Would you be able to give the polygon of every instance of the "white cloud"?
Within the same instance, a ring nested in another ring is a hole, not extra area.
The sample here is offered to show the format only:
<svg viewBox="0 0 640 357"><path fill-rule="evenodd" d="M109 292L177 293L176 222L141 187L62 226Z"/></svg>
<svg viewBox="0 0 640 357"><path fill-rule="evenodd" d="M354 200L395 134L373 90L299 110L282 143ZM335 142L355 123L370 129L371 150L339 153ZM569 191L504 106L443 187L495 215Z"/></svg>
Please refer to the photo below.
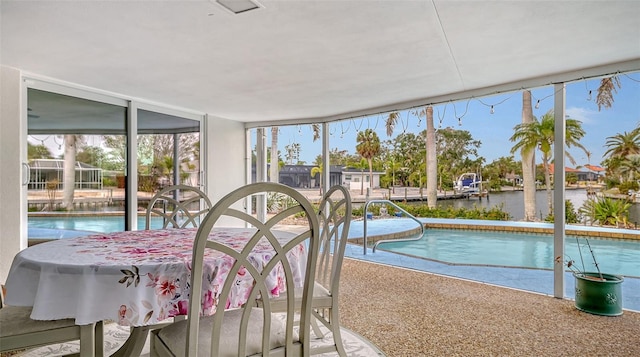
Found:
<svg viewBox="0 0 640 357"><path fill-rule="evenodd" d="M587 125L592 125L596 123L595 117L599 114L597 111L581 107L571 107L566 109L566 113L570 118L578 120Z"/></svg>

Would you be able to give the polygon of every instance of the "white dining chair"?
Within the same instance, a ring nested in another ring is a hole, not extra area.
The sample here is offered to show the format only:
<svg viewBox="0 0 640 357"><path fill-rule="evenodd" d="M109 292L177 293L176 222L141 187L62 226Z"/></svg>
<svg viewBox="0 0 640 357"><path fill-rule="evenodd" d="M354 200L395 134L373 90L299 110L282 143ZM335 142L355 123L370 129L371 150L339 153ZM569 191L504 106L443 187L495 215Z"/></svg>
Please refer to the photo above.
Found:
<svg viewBox="0 0 640 357"><path fill-rule="evenodd" d="M198 227L200 221L208 212L212 205L210 200L205 193L196 187L179 184L166 187L158 191L150 200L146 212L146 220L145 229L151 229L151 222L153 217L162 217L163 221L162 228L177 228Z"/></svg>
<svg viewBox="0 0 640 357"><path fill-rule="evenodd" d="M103 357L103 322L84 325L76 325L74 319L68 319L45 321L30 319L32 307L10 306L4 305L4 285L0 291L0 352L6 352L32 348L76 340L80 340L80 356Z"/></svg>
<svg viewBox="0 0 640 357"><path fill-rule="evenodd" d="M311 350L311 354L319 354L336 351L341 356L346 356L341 336L339 310L338 306L339 298L339 286L342 264L344 256L352 214L352 205L349 191L341 185L337 185L330 188L323 196L318 208L318 216L320 228L320 240L312 304L312 318L310 322L316 337L321 338L325 335L318 326L318 322L322 323L332 334L332 344L319 345ZM286 311L286 301L274 297L271 301L272 310L277 311ZM299 307L302 295L298 293L296 302ZM264 303L258 298L258 307Z"/></svg>
<svg viewBox="0 0 640 357"><path fill-rule="evenodd" d="M352 207L351 198L348 190L342 186L336 185L329 189L320 203L318 216L321 231L320 248L318 259L312 304L313 322L320 321L333 335L333 345L313 350L312 354L329 352L334 349L341 356L346 356L340 332L340 323L338 303L341 271L352 215ZM314 328L314 332L318 333L318 329Z"/></svg>
<svg viewBox="0 0 640 357"><path fill-rule="evenodd" d="M318 220L312 205L296 190L277 183L254 183L240 188L230 193L217 202L201 223L194 242L192 265L188 318L152 332L151 356L251 356L256 355L309 356L309 344L311 308L310 299L313 287L319 240ZM239 274L253 278L253 285L247 301L255 301L259 296L268 302L271 298L274 280L286 290L279 292L280 298L286 299L287 314L274 314L269 303L260 308L249 302L240 308L224 310ZM228 225L231 220L236 221L234 225L255 227L255 232L245 245L238 247L207 239L213 227L221 221ZM204 271L203 257L208 250L220 251L231 258L227 276L222 286L212 286L211 282L218 271ZM263 222L241 208L250 206L251 198L255 196L266 198L268 194L283 203L281 211L271 215ZM291 239L279 240L273 227L286 219L300 216L307 218L302 232L290 233ZM249 254L257 244L269 244L275 252L266 263L257 264ZM306 263L303 276L295 276L287 258L288 254L306 254ZM295 292L296 285L301 286L302 296L299 326L296 319ZM214 300L217 308L213 315L205 317L200 316L203 299L207 305ZM273 275L280 271L281 281Z"/></svg>

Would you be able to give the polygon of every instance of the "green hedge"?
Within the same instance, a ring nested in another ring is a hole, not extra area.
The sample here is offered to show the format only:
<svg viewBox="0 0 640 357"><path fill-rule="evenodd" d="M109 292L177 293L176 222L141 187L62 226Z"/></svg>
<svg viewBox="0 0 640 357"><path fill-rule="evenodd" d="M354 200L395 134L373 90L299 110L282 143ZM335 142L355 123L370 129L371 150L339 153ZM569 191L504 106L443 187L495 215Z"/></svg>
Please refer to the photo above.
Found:
<svg viewBox="0 0 640 357"><path fill-rule="evenodd" d="M438 207L431 209L426 204L420 205L411 205L396 203L401 207L415 217L432 218L468 219L487 220L494 220L507 221L511 219L511 215L503 210L503 205L495 206L491 208L479 207L475 207L471 209L465 208L461 208L445 207L447 208ZM379 215L381 204L369 206L369 211L375 216ZM359 217L363 216L363 206L353 209L353 216ZM388 214L394 215L396 210L393 206L387 206Z"/></svg>

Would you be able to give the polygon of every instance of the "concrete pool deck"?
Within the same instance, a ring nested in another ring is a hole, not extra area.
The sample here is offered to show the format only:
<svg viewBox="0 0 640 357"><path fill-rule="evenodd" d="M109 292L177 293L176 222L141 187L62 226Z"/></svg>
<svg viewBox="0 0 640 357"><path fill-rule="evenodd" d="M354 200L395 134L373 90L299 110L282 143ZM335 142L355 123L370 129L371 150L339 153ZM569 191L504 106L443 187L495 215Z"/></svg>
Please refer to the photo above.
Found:
<svg viewBox="0 0 640 357"><path fill-rule="evenodd" d="M480 282L493 285L534 292L546 295L553 296L553 271L550 270L469 265L454 265L388 252L378 248L375 253L369 248L365 256L362 245L348 244L344 256L354 259L395 266L447 276ZM367 221L367 236L392 236L417 229L417 223L409 219L375 219ZM622 287L623 309L640 312L640 278L626 277ZM483 225L508 226L522 228L532 226L529 222L504 222L461 220L430 219L420 218L419 220L427 225L435 224L454 223L464 225ZM364 225L362 220L351 221L349 235L350 239L363 238ZM565 273L565 298L574 299L574 279L571 273ZM611 231L595 227L585 227L590 231ZM534 223L533 226L550 227L548 223ZM574 228L580 226L570 226Z"/></svg>

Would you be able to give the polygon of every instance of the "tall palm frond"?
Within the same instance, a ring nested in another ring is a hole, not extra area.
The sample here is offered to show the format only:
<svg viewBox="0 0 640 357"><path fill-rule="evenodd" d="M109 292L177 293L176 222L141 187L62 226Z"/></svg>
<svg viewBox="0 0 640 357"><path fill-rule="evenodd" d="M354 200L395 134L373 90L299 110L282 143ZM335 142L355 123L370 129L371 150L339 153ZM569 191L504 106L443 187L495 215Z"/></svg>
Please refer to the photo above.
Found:
<svg viewBox="0 0 640 357"><path fill-rule="evenodd" d="M620 88L621 86L619 78L616 76L612 76L610 77L606 77L602 79L599 87L596 99L596 103L598 106L598 110L600 111L602 107L611 108L613 104L614 100L613 94L617 93L616 86Z"/></svg>
<svg viewBox="0 0 640 357"><path fill-rule="evenodd" d="M315 123L317 124L312 124L313 138L314 143L316 141L320 138L320 124Z"/></svg>
<svg viewBox="0 0 640 357"><path fill-rule="evenodd" d="M398 112L394 112L390 113L386 121L386 134L390 137L393 133L395 126L396 125L400 115Z"/></svg>

